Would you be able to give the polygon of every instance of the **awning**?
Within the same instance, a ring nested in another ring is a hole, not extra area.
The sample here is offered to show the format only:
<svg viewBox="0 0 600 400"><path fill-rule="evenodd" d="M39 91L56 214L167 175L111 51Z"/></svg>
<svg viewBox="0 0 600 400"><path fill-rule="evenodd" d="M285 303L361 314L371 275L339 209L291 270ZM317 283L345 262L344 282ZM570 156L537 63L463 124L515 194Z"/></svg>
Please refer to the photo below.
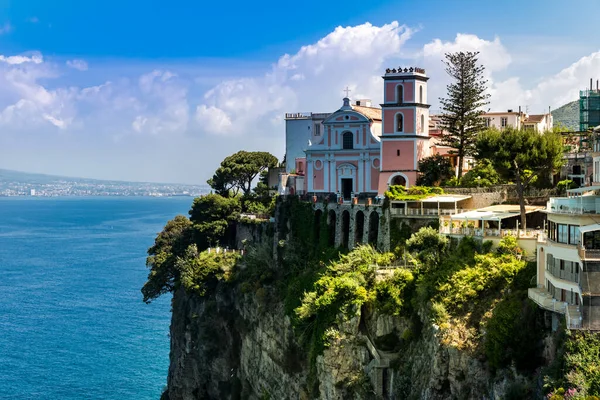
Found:
<svg viewBox="0 0 600 400"><path fill-rule="evenodd" d="M590 224L592 225L581 226L579 227L579 231L582 233L600 230L600 224Z"/></svg>
<svg viewBox="0 0 600 400"><path fill-rule="evenodd" d="M420 202L427 203L453 203L457 202L471 198L471 196L465 195L438 195L440 196L435 196L427 198L420 200Z"/></svg>
<svg viewBox="0 0 600 400"><path fill-rule="evenodd" d="M600 190L600 186L588 186L586 187L579 187L581 188L567 190L567 194L580 194L592 191Z"/></svg>
<svg viewBox="0 0 600 400"><path fill-rule="evenodd" d="M495 221L499 221L503 219L520 216L519 206L511 205L497 205L475 210L469 211L462 213L453 215L449 218L452 220L474 220ZM526 214L537 212L543 210L543 207L531 206L526 206Z"/></svg>

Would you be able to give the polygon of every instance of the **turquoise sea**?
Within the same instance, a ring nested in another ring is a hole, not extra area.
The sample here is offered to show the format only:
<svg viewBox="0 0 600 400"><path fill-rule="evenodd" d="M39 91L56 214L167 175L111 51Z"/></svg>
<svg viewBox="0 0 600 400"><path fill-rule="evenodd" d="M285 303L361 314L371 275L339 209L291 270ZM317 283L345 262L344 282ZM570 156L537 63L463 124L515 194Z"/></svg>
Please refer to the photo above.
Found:
<svg viewBox="0 0 600 400"><path fill-rule="evenodd" d="M0 198L0 399L158 399L166 383L169 349L170 296L164 296L149 305L143 303L140 289L147 277L145 263L146 251L166 222L177 214L186 214L193 199L189 197L163 198Z"/></svg>

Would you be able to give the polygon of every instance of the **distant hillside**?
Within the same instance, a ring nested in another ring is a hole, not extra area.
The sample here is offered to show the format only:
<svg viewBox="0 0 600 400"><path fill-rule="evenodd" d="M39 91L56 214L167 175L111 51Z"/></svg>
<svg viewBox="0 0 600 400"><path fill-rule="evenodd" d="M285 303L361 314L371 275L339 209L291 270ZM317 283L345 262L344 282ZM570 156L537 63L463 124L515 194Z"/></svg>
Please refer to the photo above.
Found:
<svg viewBox="0 0 600 400"><path fill-rule="evenodd" d="M92 184L156 184L160 185L175 184L177 183L160 183L138 182L128 181L108 180L94 179L75 177L68 177L64 176L24 172L0 168L0 182L17 182L33 184L50 184L60 182L72 182ZM188 185L192 187L197 185Z"/></svg>
<svg viewBox="0 0 600 400"><path fill-rule="evenodd" d="M579 130L579 107L578 100L575 100L564 105L557 109L552 111L553 121L554 126L560 124L566 127L570 130L577 131Z"/></svg>

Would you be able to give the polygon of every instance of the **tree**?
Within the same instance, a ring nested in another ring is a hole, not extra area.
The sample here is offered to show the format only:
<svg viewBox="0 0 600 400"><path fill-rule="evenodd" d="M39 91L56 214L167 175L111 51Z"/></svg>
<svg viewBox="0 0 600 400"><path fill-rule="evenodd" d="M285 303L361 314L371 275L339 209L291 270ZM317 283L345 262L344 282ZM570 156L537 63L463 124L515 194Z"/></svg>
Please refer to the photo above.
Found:
<svg viewBox="0 0 600 400"><path fill-rule="evenodd" d="M451 178L454 174L451 164L447 157L444 157L436 153L435 155L421 159L418 164L418 169L420 174L417 180L417 185L428 186L438 186L441 182Z"/></svg>
<svg viewBox="0 0 600 400"><path fill-rule="evenodd" d="M437 266L448 249L449 241L447 237L441 234L435 229L431 227L424 227L412 235L410 239L406 241L406 247L408 251L416 255L416 258L422 263L425 268L431 267L433 265Z"/></svg>
<svg viewBox="0 0 600 400"><path fill-rule="evenodd" d="M440 144L452 148L452 154L458 155L458 179L462 177L463 159L474 154L474 147L478 133L485 129L485 122L481 116L483 112L482 107L488 104L489 94L486 94L487 82L483 77L484 66L478 65L478 52L445 53L446 71L454 81L447 86L448 98L440 98L443 111L441 119L444 129Z"/></svg>
<svg viewBox="0 0 600 400"><path fill-rule="evenodd" d="M509 127L501 131L491 129L484 131L479 137L476 144L478 159L488 158L496 170L505 180L515 182L520 206L522 228L526 229L526 218L524 196L525 189L536 179L552 173L561 167L563 163L562 152L562 139L559 134L552 132L539 133L532 130L516 130Z"/></svg>
<svg viewBox="0 0 600 400"><path fill-rule="evenodd" d="M175 264L178 256L183 256L188 246L192 243L191 236L191 231L192 223L189 219L182 215L178 215L167 223L161 232L157 235L154 245L147 250L149 255L145 263L150 270L147 281L142 288L143 299L147 304L162 294L172 291L177 279L177 274Z"/></svg>
<svg viewBox="0 0 600 400"><path fill-rule="evenodd" d="M468 187L487 187L500 183L500 177L498 173L494 168L490 160L486 159L482 159L477 162L474 168L468 171L461 179L461 186Z"/></svg>
<svg viewBox="0 0 600 400"><path fill-rule="evenodd" d="M276 157L267 152L255 152L239 151L223 160L213 176L213 177L206 182L214 189L216 193L226 197L230 197L230 194L237 195L240 190L246 195L250 194L253 180L263 171L277 165L278 161Z"/></svg>
<svg viewBox="0 0 600 400"><path fill-rule="evenodd" d="M189 213L191 222L193 223L194 241L200 251L212 246L225 243L230 236L232 224L237 218L241 210L241 202L239 197L233 197L229 198L216 194L209 194L195 199Z"/></svg>

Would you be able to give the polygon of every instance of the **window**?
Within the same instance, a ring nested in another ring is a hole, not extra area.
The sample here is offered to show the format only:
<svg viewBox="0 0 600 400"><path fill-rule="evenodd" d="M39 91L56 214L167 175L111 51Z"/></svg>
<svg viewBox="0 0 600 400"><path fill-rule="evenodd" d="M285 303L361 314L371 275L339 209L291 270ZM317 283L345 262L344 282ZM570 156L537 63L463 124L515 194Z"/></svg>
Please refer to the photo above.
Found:
<svg viewBox="0 0 600 400"><path fill-rule="evenodd" d="M397 89L396 96L397 94L396 99L397 103L403 103L403 85L398 85L396 91Z"/></svg>
<svg viewBox="0 0 600 400"><path fill-rule="evenodd" d="M419 103L423 104L423 86L420 86L419 89Z"/></svg>
<svg viewBox="0 0 600 400"><path fill-rule="evenodd" d="M403 116L401 113L397 113L399 114L396 114L396 131L399 132L403 132Z"/></svg>
<svg viewBox="0 0 600 400"><path fill-rule="evenodd" d="M557 242L562 243L568 243L568 225L562 224L557 224L558 229Z"/></svg>
<svg viewBox="0 0 600 400"><path fill-rule="evenodd" d="M485 118L484 119L485 127L488 128L490 127L491 123L491 118L487 117Z"/></svg>
<svg viewBox="0 0 600 400"><path fill-rule="evenodd" d="M343 135L343 149L353 149L353 134L350 132L344 132Z"/></svg>
<svg viewBox="0 0 600 400"><path fill-rule="evenodd" d="M423 114L422 113L420 117L421 121L421 133L424 133L425 131L425 118Z"/></svg>
<svg viewBox="0 0 600 400"><path fill-rule="evenodd" d="M400 151L401 150L397 149L397 156L400 156Z"/></svg>
<svg viewBox="0 0 600 400"><path fill-rule="evenodd" d="M573 245L577 245L579 242L579 238L580 234L578 226L570 225L569 226L569 244Z"/></svg>
<svg viewBox="0 0 600 400"><path fill-rule="evenodd" d="M321 134L321 125L318 123L314 125L314 135L316 136L320 136Z"/></svg>
<svg viewBox="0 0 600 400"><path fill-rule="evenodd" d="M501 117L501 127L504 128L507 126L507 117Z"/></svg>

